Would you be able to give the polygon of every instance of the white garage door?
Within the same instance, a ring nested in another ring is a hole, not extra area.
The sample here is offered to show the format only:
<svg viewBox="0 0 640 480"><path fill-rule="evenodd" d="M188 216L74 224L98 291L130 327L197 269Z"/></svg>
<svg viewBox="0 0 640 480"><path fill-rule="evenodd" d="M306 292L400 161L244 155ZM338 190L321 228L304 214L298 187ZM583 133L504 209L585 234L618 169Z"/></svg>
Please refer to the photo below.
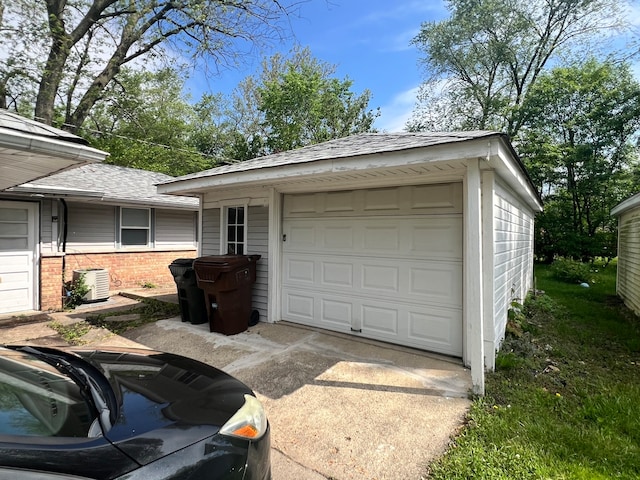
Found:
<svg viewBox="0 0 640 480"><path fill-rule="evenodd" d="M32 203L6 202L0 201L0 314L30 310L35 309L35 275L36 237L36 225L37 205Z"/></svg>
<svg viewBox="0 0 640 480"><path fill-rule="evenodd" d="M448 184L293 195L284 197L283 242L283 320L344 332L351 332L366 337L457 356L462 356L462 189L460 184Z"/></svg>

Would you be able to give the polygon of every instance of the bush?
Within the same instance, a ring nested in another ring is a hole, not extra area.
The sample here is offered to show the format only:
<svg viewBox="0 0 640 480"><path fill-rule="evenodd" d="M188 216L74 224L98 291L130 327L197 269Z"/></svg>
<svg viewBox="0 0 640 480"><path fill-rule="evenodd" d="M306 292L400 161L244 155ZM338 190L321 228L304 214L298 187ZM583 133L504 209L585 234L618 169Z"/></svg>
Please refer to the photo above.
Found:
<svg viewBox="0 0 640 480"><path fill-rule="evenodd" d="M579 262L567 259L556 259L551 266L551 271L554 277L558 280L570 283L577 283L588 282L590 275L590 269L589 265Z"/></svg>

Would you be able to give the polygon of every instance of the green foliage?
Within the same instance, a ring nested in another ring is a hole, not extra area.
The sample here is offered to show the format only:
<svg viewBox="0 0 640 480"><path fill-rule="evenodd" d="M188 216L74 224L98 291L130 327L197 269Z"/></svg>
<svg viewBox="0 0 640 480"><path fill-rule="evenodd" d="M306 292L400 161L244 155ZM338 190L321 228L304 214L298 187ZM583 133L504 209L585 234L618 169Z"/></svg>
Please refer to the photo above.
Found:
<svg viewBox="0 0 640 480"><path fill-rule="evenodd" d="M633 77L627 64L608 62L603 63L590 59L581 64L559 67L548 73L541 75L536 86L532 88L522 111L525 123L520 139L522 157L545 202L545 211L537 217L536 240L536 254L549 260L555 255L587 259L599 256L612 257L616 256L616 219L610 215L611 208L636 191L640 186L634 179L632 166L637 163L636 142L640 128L640 84Z"/></svg>
<svg viewBox="0 0 640 480"><path fill-rule="evenodd" d="M585 282L589 283L592 276L591 267L587 264L581 262L568 259L556 259L551 265L551 271L556 279L569 283L580 283Z"/></svg>
<svg viewBox="0 0 640 480"><path fill-rule="evenodd" d="M85 274L79 274L73 281L64 282L64 290L66 294L64 304L65 308L71 309L83 303L85 295L90 292L90 287L85 283Z"/></svg>
<svg viewBox="0 0 640 480"><path fill-rule="evenodd" d="M527 323L536 327L523 336L507 335L497 360L498 371L487 375L486 396L475 400L467 418L467 424L453 441L447 454L428 468L428 477L434 479L599 479L637 479L640 475L640 466L636 460L640 455L640 378L637 373L640 362L640 352L628 349L628 338L640 338L640 320L620 303L611 301L615 286L616 268L611 264L593 273L596 281L592 288L585 289L556 280L549 266L536 265L537 284L546 294L527 297L524 306Z"/></svg>
<svg viewBox="0 0 640 480"><path fill-rule="evenodd" d="M90 325L101 328L105 328L115 334L121 335L127 331L158 320L178 316L180 315L180 307L176 304L145 298L141 306L117 312L111 312L107 314L99 314L88 316L86 322ZM131 315L133 314L138 315L138 318L131 320L117 321L106 321L107 317L115 317L123 315Z"/></svg>
<svg viewBox="0 0 640 480"><path fill-rule="evenodd" d="M137 72L125 69L118 75L118 82L112 85L93 109L90 118L92 145L111 153L105 163L159 172L171 175L182 175L210 168L214 165L217 151L212 153L210 145L216 137L214 128L210 125L214 100L205 98L193 107L183 93L184 81L175 71L167 69L156 72ZM203 137L210 138L209 144L204 144ZM205 109L209 116L202 113Z"/></svg>
<svg viewBox="0 0 640 480"><path fill-rule="evenodd" d="M82 321L67 324L63 324L57 321L49 322L49 327L56 331L67 342L72 345L82 345L84 341L83 337L91 330L91 326Z"/></svg>
<svg viewBox="0 0 640 480"><path fill-rule="evenodd" d="M371 131L374 120L377 114L366 110L370 96L368 90L358 96L351 92L352 81L348 79L341 80L328 77L317 63L309 62L299 65L287 61L285 66L286 70L272 80L267 80L258 91L261 100L259 108L264 114L264 125L268 133L266 144L270 151L275 152L289 150L354 134Z"/></svg>

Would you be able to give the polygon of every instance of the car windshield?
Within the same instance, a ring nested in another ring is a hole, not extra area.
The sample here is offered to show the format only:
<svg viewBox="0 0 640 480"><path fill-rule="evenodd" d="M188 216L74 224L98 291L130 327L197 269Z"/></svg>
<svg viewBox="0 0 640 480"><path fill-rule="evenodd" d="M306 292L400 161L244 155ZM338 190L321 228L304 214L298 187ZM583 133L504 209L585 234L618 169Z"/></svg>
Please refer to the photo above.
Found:
<svg viewBox="0 0 640 480"><path fill-rule="evenodd" d="M67 437L83 437L90 436L90 429L96 418L96 410L91 402L83 393L82 383L75 381L65 367L44 360L33 352L4 350L0 358L0 435L27 435Z"/></svg>

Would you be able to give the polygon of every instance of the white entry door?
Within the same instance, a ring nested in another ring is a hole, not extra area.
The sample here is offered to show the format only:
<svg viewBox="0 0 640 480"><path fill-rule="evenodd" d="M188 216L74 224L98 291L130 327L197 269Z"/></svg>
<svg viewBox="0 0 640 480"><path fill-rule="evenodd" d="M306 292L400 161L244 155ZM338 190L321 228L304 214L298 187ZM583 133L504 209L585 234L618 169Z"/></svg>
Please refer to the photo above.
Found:
<svg viewBox="0 0 640 480"><path fill-rule="evenodd" d="M34 203L20 202L0 201L0 314L30 310L36 309L36 265L37 249L37 223L38 205Z"/></svg>
<svg viewBox="0 0 640 480"><path fill-rule="evenodd" d="M461 185L448 184L285 196L283 227L283 319L290 321L456 356L462 356L462 242Z"/></svg>

